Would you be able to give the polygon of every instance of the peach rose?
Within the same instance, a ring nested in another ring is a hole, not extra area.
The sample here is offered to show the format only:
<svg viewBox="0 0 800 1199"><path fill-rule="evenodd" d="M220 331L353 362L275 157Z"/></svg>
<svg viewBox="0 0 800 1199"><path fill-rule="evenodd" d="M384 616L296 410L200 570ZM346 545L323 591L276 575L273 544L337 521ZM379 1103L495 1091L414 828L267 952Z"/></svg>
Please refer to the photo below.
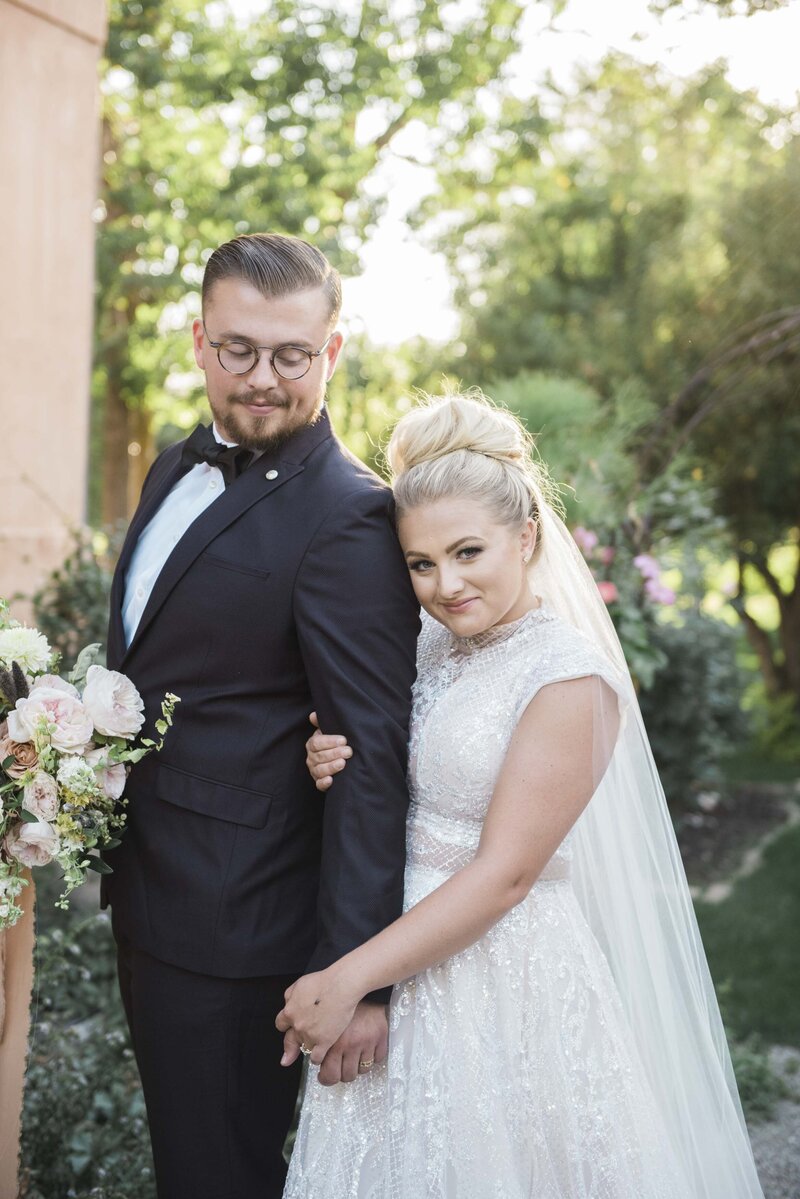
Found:
<svg viewBox="0 0 800 1199"><path fill-rule="evenodd" d="M94 768L98 784L106 796L115 800L120 798L123 794L127 777L127 773L124 763L108 763L108 750L102 747L90 751L85 756L85 761Z"/></svg>
<svg viewBox="0 0 800 1199"><path fill-rule="evenodd" d="M28 867L44 866L51 861L59 847L59 838L54 828L46 822L41 821L34 823L21 822L12 828L6 836L4 844L9 855Z"/></svg>
<svg viewBox="0 0 800 1199"><path fill-rule="evenodd" d="M8 731L15 741L34 740L43 717L51 728L50 742L53 747L64 752L80 752L90 740L93 730L92 719L79 699L60 688L44 687L36 689L28 698L18 700L15 709L8 714Z"/></svg>
<svg viewBox="0 0 800 1199"><path fill-rule="evenodd" d="M144 704L134 684L125 675L95 664L89 667L86 685L83 695L83 703L91 718L97 731L104 735L129 739L139 733L144 722Z"/></svg>
<svg viewBox="0 0 800 1199"><path fill-rule="evenodd" d="M38 689L46 688L60 690L76 698L80 698L80 694L75 686L57 675L49 674L44 674L35 679L30 689L31 695Z"/></svg>
<svg viewBox="0 0 800 1199"><path fill-rule="evenodd" d="M32 742L26 741L18 742L9 736L7 720L0 723L0 763L10 757L15 760L6 769L6 774L13 779L20 779L28 770L35 769L38 764L38 754Z"/></svg>
<svg viewBox="0 0 800 1199"><path fill-rule="evenodd" d="M44 771L37 771L32 780L25 785L23 792L23 807L40 821L44 822L54 820L58 813L58 790L56 780L50 775Z"/></svg>

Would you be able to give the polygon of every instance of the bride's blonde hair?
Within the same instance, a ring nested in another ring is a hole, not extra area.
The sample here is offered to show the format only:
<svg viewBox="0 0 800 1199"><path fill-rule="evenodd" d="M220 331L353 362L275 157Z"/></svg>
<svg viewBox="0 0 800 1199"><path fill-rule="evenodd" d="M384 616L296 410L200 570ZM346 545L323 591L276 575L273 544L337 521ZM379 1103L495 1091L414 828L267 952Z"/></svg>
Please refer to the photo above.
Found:
<svg viewBox="0 0 800 1199"><path fill-rule="evenodd" d="M499 523L521 528L530 516L538 523L542 503L560 506L557 492L543 463L535 457L534 439L512 413L495 405L478 388L465 392L433 397L421 392L419 404L399 420L392 433L386 452L391 472L398 517L420 505L455 496L475 499L489 505Z"/></svg>

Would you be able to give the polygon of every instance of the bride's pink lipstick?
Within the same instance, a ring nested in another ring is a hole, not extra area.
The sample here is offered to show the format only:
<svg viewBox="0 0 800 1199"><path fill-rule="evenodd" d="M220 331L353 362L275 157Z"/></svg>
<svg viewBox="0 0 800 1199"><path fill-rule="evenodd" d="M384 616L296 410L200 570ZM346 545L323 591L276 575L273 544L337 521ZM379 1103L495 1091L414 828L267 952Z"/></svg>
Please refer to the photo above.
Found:
<svg viewBox="0 0 800 1199"><path fill-rule="evenodd" d="M442 607L446 609L449 612L456 614L466 611L475 600L478 597L471 597L457 603L442 603Z"/></svg>

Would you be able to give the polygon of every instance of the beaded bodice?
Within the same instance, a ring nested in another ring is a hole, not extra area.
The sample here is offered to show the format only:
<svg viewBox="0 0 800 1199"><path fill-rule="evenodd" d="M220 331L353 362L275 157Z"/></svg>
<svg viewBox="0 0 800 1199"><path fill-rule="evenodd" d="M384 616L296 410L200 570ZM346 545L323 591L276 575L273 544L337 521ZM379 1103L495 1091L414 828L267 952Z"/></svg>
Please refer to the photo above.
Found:
<svg viewBox="0 0 800 1199"><path fill-rule="evenodd" d="M499 625L468 639L456 637L432 619L425 616L419 646L409 753L408 868L438 874L433 885L471 860L477 848L486 812L515 727L526 707L541 686L559 679L604 672L604 665L595 649L584 637L543 606L508 624ZM570 858L568 837L551 860L553 866Z"/></svg>

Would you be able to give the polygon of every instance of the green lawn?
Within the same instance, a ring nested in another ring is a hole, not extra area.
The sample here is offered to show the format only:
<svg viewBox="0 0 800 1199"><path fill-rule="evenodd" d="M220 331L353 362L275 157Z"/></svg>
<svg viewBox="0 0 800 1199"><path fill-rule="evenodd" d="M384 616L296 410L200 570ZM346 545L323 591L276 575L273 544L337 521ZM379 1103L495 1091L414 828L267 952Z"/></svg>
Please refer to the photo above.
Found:
<svg viewBox="0 0 800 1199"><path fill-rule="evenodd" d="M754 782L779 783L791 783L797 781L800 776L800 764L793 761L781 761L751 746L725 758L721 765L726 779L731 784Z"/></svg>
<svg viewBox="0 0 800 1199"><path fill-rule="evenodd" d="M720 904L696 903L696 910L711 970L720 995L728 1028L737 1039L756 1032L768 1043L782 1043L800 1047L800 826L787 831L767 850L761 867L751 876L738 882L730 899Z"/></svg>

